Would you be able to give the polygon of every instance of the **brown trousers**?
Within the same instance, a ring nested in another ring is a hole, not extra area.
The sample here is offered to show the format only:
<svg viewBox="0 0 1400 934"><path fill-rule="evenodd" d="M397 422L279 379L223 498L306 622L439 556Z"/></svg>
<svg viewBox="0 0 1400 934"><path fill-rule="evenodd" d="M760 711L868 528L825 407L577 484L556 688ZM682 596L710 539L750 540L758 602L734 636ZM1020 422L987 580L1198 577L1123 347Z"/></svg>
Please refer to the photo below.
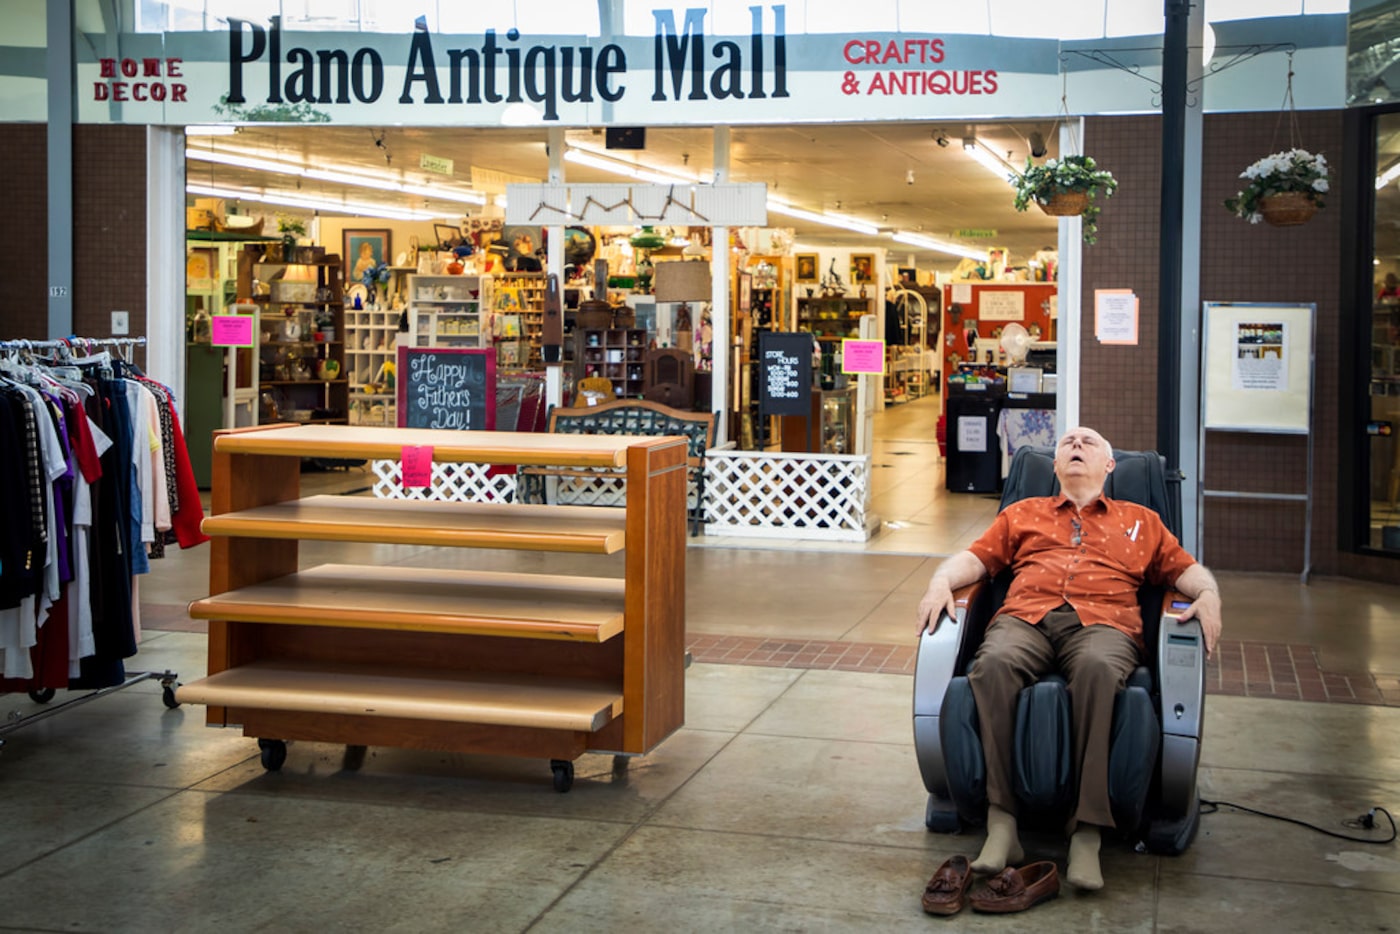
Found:
<svg viewBox="0 0 1400 934"><path fill-rule="evenodd" d="M1018 812L1012 780L1012 755L1016 705L1020 691L1049 670L1058 669L1068 682L1075 743L1074 760L1079 780L1078 802L1069 828L1076 822L1114 827L1108 793L1108 753L1115 696L1139 661L1139 650L1130 636L1106 624L1084 625L1067 604L1051 612L1036 626L1010 615L1000 615L991 623L968 676L977 707L987 772L988 802L1014 815Z"/></svg>

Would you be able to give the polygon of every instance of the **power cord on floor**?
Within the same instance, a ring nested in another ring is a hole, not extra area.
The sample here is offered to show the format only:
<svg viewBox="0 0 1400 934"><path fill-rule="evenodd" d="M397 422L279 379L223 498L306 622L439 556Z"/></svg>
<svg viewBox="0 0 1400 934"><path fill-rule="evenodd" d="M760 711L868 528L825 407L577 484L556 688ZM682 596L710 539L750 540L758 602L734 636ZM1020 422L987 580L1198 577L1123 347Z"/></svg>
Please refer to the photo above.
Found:
<svg viewBox="0 0 1400 934"><path fill-rule="evenodd" d="M1201 814L1215 813L1222 807L1228 807L1246 813L1282 821L1304 827L1329 836L1353 842L1365 844L1386 845L1397 840L1396 823L1392 816L1385 808L1377 806L1353 819L1342 822L1343 826L1353 829L1372 830L1378 827L1376 817L1378 813L1385 817L1390 826L1390 835L1384 839L1363 838L1330 830L1296 819L1255 809L1226 801L1210 801L1204 799L1200 801Z"/></svg>

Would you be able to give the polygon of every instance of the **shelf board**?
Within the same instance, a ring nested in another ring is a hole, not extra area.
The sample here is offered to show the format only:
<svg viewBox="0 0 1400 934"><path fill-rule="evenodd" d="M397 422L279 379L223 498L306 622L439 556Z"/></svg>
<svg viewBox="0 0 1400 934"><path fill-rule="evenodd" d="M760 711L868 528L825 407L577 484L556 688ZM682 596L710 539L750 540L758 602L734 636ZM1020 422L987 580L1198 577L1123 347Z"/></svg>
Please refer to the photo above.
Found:
<svg viewBox="0 0 1400 934"><path fill-rule="evenodd" d="M215 452L332 458L373 459L399 459L404 446L433 446L436 462L509 463L532 466L547 465L620 468L625 467L628 447L660 439L620 435L558 435L523 432L473 430L393 429L358 426L326 428L269 425L217 435L214 442ZM672 442L685 444L683 437L677 436Z"/></svg>
<svg viewBox="0 0 1400 934"><path fill-rule="evenodd" d="M601 643L623 631L624 584L621 579L443 569L341 565L331 563L191 602L189 610L191 618L256 623L443 633Z"/></svg>
<svg viewBox="0 0 1400 934"><path fill-rule="evenodd" d="M605 507L559 507L530 504L492 504L409 501L330 495L323 495L207 517L201 526L206 535L364 542L602 554L613 554L624 548L625 515L618 509Z"/></svg>
<svg viewBox="0 0 1400 934"><path fill-rule="evenodd" d="M249 709L268 709L500 725L589 732L596 732L622 713L623 698L613 686L595 682L538 676L353 666L333 666L302 662L261 661L231 669L179 687L177 697L181 702Z"/></svg>

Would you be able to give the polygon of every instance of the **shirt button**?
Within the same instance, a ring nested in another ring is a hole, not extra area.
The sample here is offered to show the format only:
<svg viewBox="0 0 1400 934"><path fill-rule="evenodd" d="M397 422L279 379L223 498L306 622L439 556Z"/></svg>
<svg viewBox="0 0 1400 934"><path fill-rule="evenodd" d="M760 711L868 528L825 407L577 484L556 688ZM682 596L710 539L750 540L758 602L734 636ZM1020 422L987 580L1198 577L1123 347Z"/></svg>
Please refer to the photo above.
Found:
<svg viewBox="0 0 1400 934"><path fill-rule="evenodd" d="M1088 550L1087 549L1083 547L1080 548L1080 554L1084 553Z"/></svg>
<svg viewBox="0 0 1400 934"><path fill-rule="evenodd" d="M1070 574L1067 579L1071 581L1074 580L1074 575Z"/></svg>

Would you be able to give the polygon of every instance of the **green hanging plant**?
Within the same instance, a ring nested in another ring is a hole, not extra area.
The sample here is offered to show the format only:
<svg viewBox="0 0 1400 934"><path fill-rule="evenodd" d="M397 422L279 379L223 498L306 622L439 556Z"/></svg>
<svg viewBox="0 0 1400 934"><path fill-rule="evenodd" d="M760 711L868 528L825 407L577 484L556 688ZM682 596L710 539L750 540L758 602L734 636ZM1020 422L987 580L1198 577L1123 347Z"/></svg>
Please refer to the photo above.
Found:
<svg viewBox="0 0 1400 934"><path fill-rule="evenodd" d="M1085 243L1092 244L1097 241L1097 218L1101 210L1095 199L1100 191L1106 200L1115 193L1118 183L1110 172L1098 168L1094 159L1086 155L1070 155L1059 159L1050 159L1038 167L1028 157L1026 169L1013 183L1015 194L1014 207L1019 211L1025 211L1032 202L1052 216L1081 215L1083 223L1082 234Z"/></svg>

